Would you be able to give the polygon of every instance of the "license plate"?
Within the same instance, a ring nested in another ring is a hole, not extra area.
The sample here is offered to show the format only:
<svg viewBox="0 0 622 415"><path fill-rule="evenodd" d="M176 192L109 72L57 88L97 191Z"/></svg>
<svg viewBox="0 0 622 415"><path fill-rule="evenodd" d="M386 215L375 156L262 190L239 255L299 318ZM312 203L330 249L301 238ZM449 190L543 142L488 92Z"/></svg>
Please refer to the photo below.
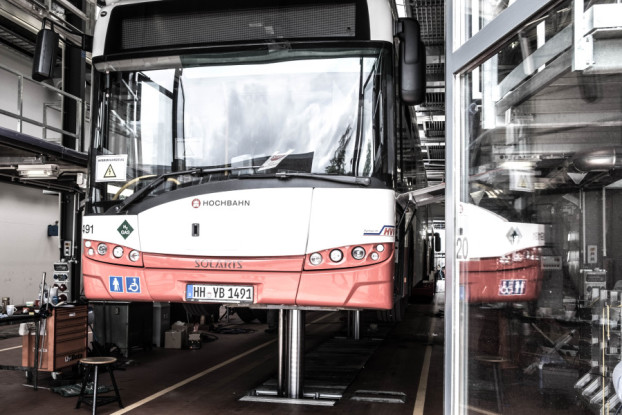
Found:
<svg viewBox="0 0 622 415"><path fill-rule="evenodd" d="M187 284L186 293L186 300L191 301L222 302L232 302L236 303L243 302L253 302L253 286L227 285Z"/></svg>

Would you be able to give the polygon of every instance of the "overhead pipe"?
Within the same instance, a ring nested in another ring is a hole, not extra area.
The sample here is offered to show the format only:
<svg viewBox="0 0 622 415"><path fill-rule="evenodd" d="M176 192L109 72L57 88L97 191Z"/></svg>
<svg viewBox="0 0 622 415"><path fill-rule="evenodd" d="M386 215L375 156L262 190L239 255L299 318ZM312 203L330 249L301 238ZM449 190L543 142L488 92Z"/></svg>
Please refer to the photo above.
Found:
<svg viewBox="0 0 622 415"><path fill-rule="evenodd" d="M594 149L577 152L571 160L572 163L576 169L582 172L590 172L607 171L615 169L622 168L622 147L616 146Z"/></svg>

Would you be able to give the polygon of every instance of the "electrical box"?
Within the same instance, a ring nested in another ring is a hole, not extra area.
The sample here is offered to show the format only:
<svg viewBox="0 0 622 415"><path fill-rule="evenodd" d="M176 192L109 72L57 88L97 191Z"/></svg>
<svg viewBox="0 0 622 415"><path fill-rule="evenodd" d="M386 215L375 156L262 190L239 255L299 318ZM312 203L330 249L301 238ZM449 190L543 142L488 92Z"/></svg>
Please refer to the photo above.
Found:
<svg viewBox="0 0 622 415"><path fill-rule="evenodd" d="M606 270L584 270L584 297L587 301L591 300L595 300L601 297L599 292L606 289Z"/></svg>
<svg viewBox="0 0 622 415"><path fill-rule="evenodd" d="M64 241L63 242L63 253L64 257L69 258L71 257L72 253L72 242L68 240Z"/></svg>
<svg viewBox="0 0 622 415"><path fill-rule="evenodd" d="M71 264L67 262L58 262L54 263L53 286L58 288L57 292L58 302L62 302L63 301L68 302L72 302L71 293L72 276L71 273Z"/></svg>

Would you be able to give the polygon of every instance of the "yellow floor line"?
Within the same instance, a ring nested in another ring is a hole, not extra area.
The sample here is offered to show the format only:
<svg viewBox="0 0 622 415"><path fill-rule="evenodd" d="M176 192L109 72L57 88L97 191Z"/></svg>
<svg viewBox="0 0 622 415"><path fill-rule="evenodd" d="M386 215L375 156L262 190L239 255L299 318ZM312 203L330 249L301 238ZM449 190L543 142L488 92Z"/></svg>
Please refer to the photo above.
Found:
<svg viewBox="0 0 622 415"><path fill-rule="evenodd" d="M432 345L428 345L426 348L424 359L419 382L419 385L416 397L413 415L423 415L427 385L428 380L432 349Z"/></svg>

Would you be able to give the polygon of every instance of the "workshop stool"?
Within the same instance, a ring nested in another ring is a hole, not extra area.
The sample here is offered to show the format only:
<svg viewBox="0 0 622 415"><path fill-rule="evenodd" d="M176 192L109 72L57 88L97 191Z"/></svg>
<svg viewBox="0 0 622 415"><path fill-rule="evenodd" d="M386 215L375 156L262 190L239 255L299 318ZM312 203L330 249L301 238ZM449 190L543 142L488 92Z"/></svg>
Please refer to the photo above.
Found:
<svg viewBox="0 0 622 415"><path fill-rule="evenodd" d="M80 364L84 366L85 371L83 379L80 393L76 407L77 410L83 402L92 404L92 414L95 415L96 411L96 407L102 405L113 402L118 401L120 407L123 408L118 388L114 377L113 366L117 359L113 357L88 357L86 358L80 359ZM108 372L114 388L115 396L97 396L99 367ZM93 381L93 393L92 398L85 396L86 385L91 377L92 370L94 367L94 372L92 377Z"/></svg>
<svg viewBox="0 0 622 415"><path fill-rule="evenodd" d="M498 409L498 413L503 413L504 398L503 393L502 375L501 372L500 367L502 363L508 362L508 360L500 356L482 355L484 356L476 356L476 360L484 364L492 365L493 372L494 390L495 390Z"/></svg>

